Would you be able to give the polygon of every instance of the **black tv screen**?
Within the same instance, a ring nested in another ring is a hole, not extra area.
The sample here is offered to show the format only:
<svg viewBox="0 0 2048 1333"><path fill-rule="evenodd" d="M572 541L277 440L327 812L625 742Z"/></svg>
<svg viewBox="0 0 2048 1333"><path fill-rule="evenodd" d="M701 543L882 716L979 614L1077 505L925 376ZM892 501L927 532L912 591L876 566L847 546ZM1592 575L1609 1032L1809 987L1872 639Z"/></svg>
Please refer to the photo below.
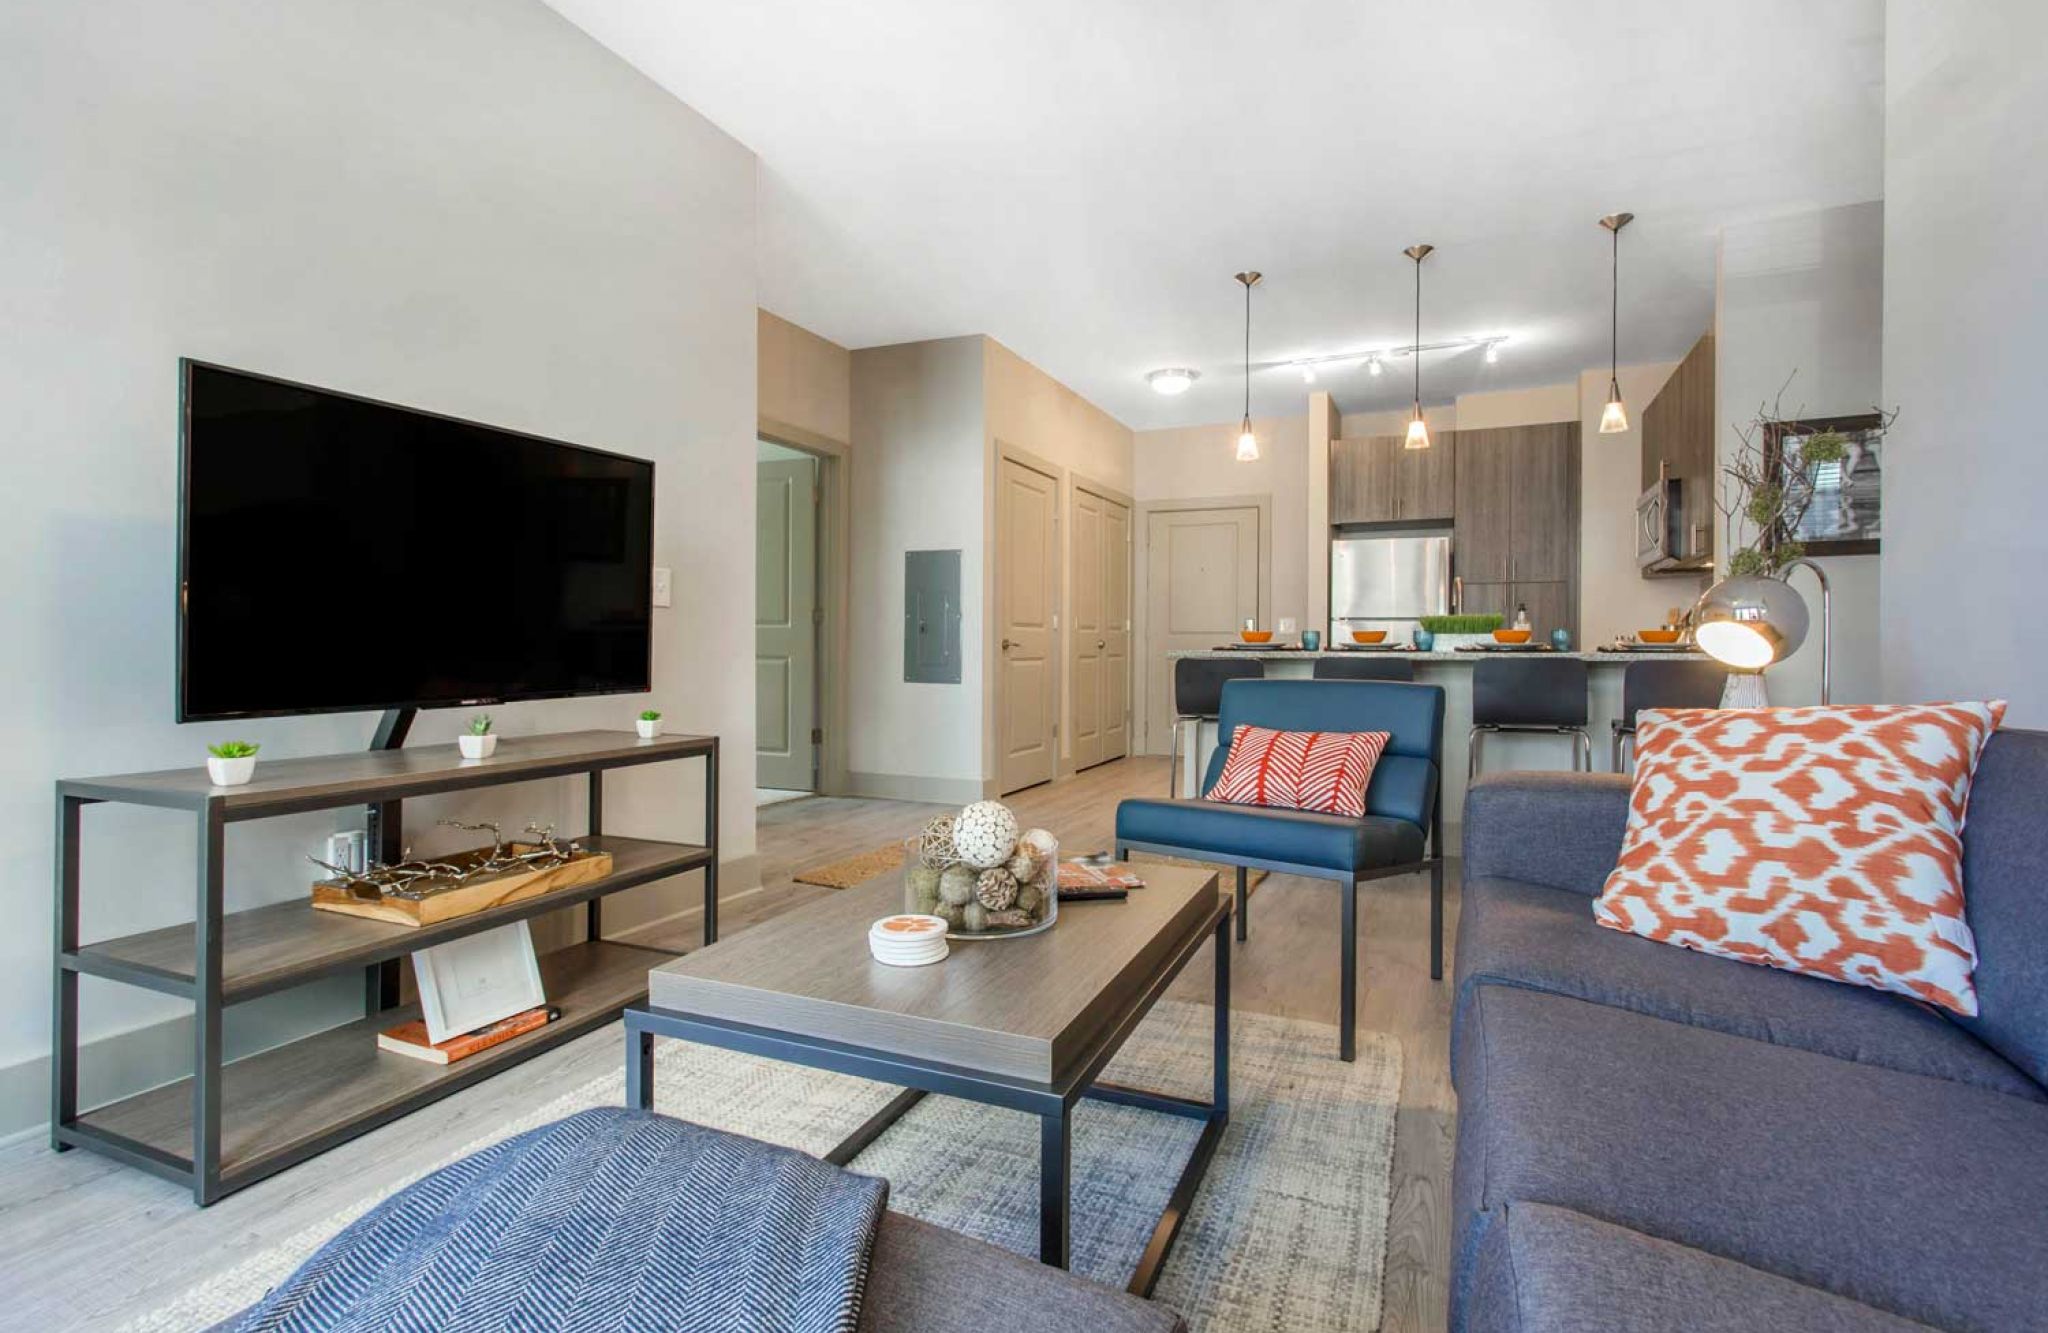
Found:
<svg viewBox="0 0 2048 1333"><path fill-rule="evenodd" d="M650 687L653 463L208 364L185 360L182 372L178 720L429 706L642 691Z"/></svg>

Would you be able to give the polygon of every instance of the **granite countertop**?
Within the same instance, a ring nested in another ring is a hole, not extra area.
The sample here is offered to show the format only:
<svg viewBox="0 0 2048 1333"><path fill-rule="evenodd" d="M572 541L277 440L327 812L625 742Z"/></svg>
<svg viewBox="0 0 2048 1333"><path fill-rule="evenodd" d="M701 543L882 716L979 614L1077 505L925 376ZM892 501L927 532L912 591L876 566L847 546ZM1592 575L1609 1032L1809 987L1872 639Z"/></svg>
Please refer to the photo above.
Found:
<svg viewBox="0 0 2048 1333"><path fill-rule="evenodd" d="M1170 650L1167 658L1247 658L1269 661L1310 660L1321 657L1361 657L1386 656L1426 664L1470 664L1489 658L1575 658L1591 665L1622 664L1638 661L1705 659L1707 655L1695 649L1683 652L1659 651L1587 651L1519 653L1483 651L1436 650L1432 651L1323 649L1313 650L1270 648Z"/></svg>

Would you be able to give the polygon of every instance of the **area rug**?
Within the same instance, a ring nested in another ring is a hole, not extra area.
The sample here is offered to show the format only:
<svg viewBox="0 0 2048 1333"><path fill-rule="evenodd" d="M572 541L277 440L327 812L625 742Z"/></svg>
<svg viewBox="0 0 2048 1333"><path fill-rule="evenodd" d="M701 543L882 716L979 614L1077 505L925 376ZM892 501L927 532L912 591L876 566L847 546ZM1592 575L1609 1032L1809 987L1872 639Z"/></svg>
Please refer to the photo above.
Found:
<svg viewBox="0 0 2048 1333"><path fill-rule="evenodd" d="M1360 1033L1356 1063L1335 1060L1336 1031L1324 1025L1239 1012L1232 1023L1232 1117L1154 1295L1186 1316L1194 1333L1329 1333L1376 1328L1380 1319L1401 1050L1389 1034ZM855 1161L852 1169L889 1178L892 1208L1036 1257L1038 1127L1028 1115L933 1096L924 1100ZM657 1050L656 1106L664 1112L816 1153L825 1152L887 1101L895 1089L839 1075L664 1039ZM1119 1287L1125 1284L1199 1129L1183 1119L1085 1100L1074 1112L1072 1226L1073 1270ZM128 1333L204 1328L255 1301L335 1232L405 1183L400 1179L290 1239L259 1251L126 1327ZM1209 1095L1211 1009L1162 1001L1127 1043L1104 1077L1200 1098ZM623 1102L621 1073L594 1079L450 1154L447 1160L586 1106Z"/></svg>
<svg viewBox="0 0 2048 1333"><path fill-rule="evenodd" d="M838 889L854 888L901 866L905 855L904 841L896 840L852 857L844 858L800 871L792 877L794 882Z"/></svg>

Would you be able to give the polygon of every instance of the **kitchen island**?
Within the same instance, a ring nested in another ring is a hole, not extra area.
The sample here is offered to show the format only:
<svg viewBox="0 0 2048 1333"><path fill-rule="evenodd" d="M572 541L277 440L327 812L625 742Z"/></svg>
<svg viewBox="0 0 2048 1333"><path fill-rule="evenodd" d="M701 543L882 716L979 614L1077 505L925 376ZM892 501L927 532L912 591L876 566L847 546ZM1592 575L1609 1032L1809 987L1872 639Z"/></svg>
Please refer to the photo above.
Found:
<svg viewBox="0 0 2048 1333"><path fill-rule="evenodd" d="M1622 668L1631 662L1649 660L1706 660L1703 653L1600 651L1523 653L1447 650L1426 651L1325 649L1317 651L1277 648L1264 650L1244 649L1179 650L1168 653L1168 658L1253 658L1263 662L1269 679L1302 679L1312 676L1317 657L1390 657L1412 663L1417 683L1441 686L1446 694L1443 793L1448 848L1455 849L1462 820L1471 720L1471 667L1488 658L1573 658L1587 662L1589 683L1588 731L1596 771L1611 770L1612 723L1621 716ZM1571 769L1576 739L1560 736L1491 734L1482 741L1482 771L1513 769ZM1178 789L1183 796L1193 793L1217 743L1215 723L1201 723L1197 735L1182 737L1183 768Z"/></svg>

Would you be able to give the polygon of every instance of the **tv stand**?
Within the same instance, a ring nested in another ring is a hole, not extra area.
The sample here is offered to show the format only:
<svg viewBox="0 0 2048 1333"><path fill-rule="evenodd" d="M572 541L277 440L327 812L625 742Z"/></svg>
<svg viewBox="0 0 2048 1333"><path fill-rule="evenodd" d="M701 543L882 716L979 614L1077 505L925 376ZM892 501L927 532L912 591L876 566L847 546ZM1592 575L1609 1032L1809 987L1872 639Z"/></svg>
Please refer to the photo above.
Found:
<svg viewBox="0 0 2048 1333"><path fill-rule="evenodd" d="M703 940L717 938L718 739L691 735L642 739L631 733L590 731L505 739L489 760L465 761L453 745L264 761L247 786L214 788L203 768L58 781L52 1137L58 1151L84 1146L186 1186L202 1206L610 1021L646 995L646 973L673 953L603 938L599 903L609 894L695 870L704 876ZM309 893L253 909L226 912L223 893L225 828L235 822L363 804L392 812L382 834L396 839L400 802L421 796L574 775L588 775L590 845L613 853L614 871L601 880L420 928L312 910ZM579 904L587 905L587 938L540 959L548 1000L562 1011L558 1021L454 1064L439 1066L376 1049L376 1032L417 1014L382 1006L382 970L418 949ZM79 938L82 812L98 803L130 803L184 811L198 824L194 923L84 944ZM81 1112L77 1105L79 976L94 976L191 1000L195 1013L194 1075L189 1079ZM321 978L360 970L372 980L364 1018L228 1064L223 1062L221 1034L224 1007ZM704 840L699 844L623 837L602 832L602 777L613 769L691 758L705 763ZM405 720L378 730L403 736Z"/></svg>

